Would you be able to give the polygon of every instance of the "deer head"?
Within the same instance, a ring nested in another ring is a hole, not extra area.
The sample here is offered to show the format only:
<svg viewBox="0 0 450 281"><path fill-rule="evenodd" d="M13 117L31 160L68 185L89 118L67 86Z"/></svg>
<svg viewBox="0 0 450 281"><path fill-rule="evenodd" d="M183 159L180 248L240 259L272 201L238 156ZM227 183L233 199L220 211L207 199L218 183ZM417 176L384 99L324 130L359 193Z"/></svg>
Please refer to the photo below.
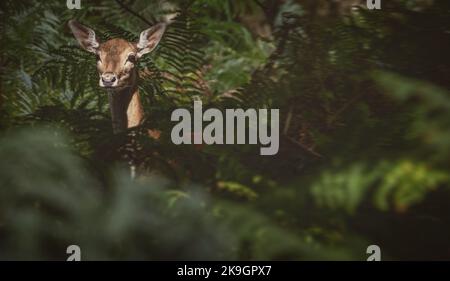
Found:
<svg viewBox="0 0 450 281"><path fill-rule="evenodd" d="M120 132L128 128L136 126L140 124L143 118L143 112L139 96L137 84L138 79L137 62L144 55L153 51L160 41L167 27L167 23L159 23L141 32L138 42L129 42L123 39L118 38L109 40L105 42L99 41L94 30L71 19L68 24L74 36L83 49L96 55L97 63L97 68L99 75L99 86L108 90L114 132Z"/></svg>
<svg viewBox="0 0 450 281"><path fill-rule="evenodd" d="M98 72L100 77L99 82L100 87L111 89L120 89L133 86L136 76L136 65L138 60L144 55L153 51L160 41L165 31L167 24L163 23L156 24L152 27L141 32L140 37L138 42L129 42L121 38L112 39L102 43L97 38L94 30L81 24L74 20L70 20L68 25L75 37L83 49L96 55Z"/></svg>

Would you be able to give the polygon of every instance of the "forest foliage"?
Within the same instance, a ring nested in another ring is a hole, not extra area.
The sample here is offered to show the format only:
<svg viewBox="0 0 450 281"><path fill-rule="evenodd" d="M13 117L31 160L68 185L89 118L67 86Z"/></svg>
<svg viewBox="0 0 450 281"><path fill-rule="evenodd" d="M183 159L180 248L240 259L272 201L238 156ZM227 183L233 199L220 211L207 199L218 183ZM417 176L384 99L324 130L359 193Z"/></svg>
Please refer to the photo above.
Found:
<svg viewBox="0 0 450 281"><path fill-rule="evenodd" d="M254 0L179 0L175 1L111 0L82 1L83 10L68 10L64 1L2 0L0 8L0 259L41 259L64 260L66 247L75 244L81 246L83 259L158 260L335 260L366 260L366 247L375 243L381 247L384 259L450 259L450 254L450 162L450 2L442 0L419 1L407 0L384 1L382 10L367 10L361 1ZM147 73L139 85L145 108L146 119L143 125L122 134L113 135L106 92L99 88L94 56L80 49L66 25L73 17L94 28L102 40L119 37L136 41L139 33L164 15L179 12L156 50L141 61L139 67ZM194 99L202 99L204 107L231 108L280 108L280 152L274 156L259 156L258 147L249 145L175 146L170 139L172 109L181 107L190 108ZM142 176L131 180L124 159L130 137L137 138L141 149L137 158ZM162 138L154 140L141 133L148 129L160 129Z"/></svg>

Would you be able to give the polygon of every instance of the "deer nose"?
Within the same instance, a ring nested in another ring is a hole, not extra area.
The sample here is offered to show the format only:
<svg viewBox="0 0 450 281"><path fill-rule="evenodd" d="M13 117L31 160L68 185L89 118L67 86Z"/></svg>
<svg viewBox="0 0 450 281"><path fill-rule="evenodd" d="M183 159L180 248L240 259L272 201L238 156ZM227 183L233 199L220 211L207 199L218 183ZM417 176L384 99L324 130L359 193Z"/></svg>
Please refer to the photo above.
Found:
<svg viewBox="0 0 450 281"><path fill-rule="evenodd" d="M112 86L113 84L117 79L116 75L113 73L103 73L101 76L102 81L105 86Z"/></svg>

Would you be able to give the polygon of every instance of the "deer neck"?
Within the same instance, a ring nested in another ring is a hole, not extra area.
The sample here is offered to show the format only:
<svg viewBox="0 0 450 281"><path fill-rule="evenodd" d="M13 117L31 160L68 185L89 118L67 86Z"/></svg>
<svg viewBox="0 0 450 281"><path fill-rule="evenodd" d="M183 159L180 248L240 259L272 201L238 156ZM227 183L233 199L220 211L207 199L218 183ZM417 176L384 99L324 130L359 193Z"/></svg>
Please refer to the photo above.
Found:
<svg viewBox="0 0 450 281"><path fill-rule="evenodd" d="M111 113L113 130L115 134L122 132L129 128L135 127L141 124L144 116L137 83L138 78L137 74L131 87L128 87L120 90L108 91L108 95Z"/></svg>

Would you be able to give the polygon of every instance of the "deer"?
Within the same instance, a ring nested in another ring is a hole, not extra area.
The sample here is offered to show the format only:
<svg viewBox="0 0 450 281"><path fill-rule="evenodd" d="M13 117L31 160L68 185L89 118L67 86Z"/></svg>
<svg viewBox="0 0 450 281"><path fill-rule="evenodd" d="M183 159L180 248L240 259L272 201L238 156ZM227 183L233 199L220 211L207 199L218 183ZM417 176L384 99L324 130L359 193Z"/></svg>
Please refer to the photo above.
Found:
<svg viewBox="0 0 450 281"><path fill-rule="evenodd" d="M162 22L156 24L141 32L137 42L132 42L119 38L111 39L105 42L100 42L94 30L82 24L75 20L69 20L68 25L79 44L84 50L93 54L96 56L96 64L99 76L99 86L106 90L111 114L113 134L118 134L135 127L140 126L144 119L144 112L139 92L138 84L139 80L138 61L145 55L152 52L158 45L171 21L169 17ZM148 133L151 138L158 139L160 132L155 130L148 130ZM131 177L135 178L135 167L133 161L130 161L131 169Z"/></svg>
<svg viewBox="0 0 450 281"><path fill-rule="evenodd" d="M99 41L94 30L74 20L70 20L68 24L75 38L83 49L88 52L93 53L96 57L96 64L99 76L99 86L107 91L112 121L113 132L117 134L129 129L140 125L144 118L144 112L138 90L139 73L137 65L140 58L154 50L161 40L170 21L160 22L141 32L138 42L132 42L119 38L111 39L105 42Z"/></svg>

